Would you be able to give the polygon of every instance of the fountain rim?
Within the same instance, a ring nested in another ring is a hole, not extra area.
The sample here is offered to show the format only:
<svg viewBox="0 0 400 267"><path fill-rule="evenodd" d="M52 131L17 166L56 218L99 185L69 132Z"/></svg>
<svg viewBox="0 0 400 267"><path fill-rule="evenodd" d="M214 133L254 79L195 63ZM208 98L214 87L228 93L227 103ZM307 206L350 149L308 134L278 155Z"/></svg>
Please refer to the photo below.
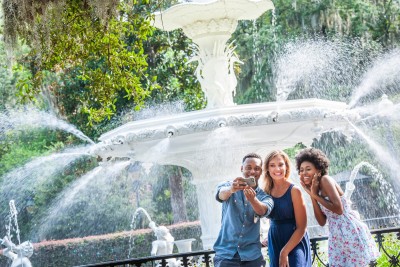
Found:
<svg viewBox="0 0 400 267"><path fill-rule="evenodd" d="M296 110L304 110L308 108L319 108L335 112L344 112L348 109L348 105L343 102L314 98L307 99L303 99L289 100L281 102L269 102L237 105L199 110L180 113L156 117L129 122L108 132L105 133L99 137L99 140L103 142L112 139L116 136L129 132L147 129L150 128L158 128L163 125L173 125L178 123L215 118L223 118L229 116L234 116L250 114L264 114L274 112L286 112Z"/></svg>

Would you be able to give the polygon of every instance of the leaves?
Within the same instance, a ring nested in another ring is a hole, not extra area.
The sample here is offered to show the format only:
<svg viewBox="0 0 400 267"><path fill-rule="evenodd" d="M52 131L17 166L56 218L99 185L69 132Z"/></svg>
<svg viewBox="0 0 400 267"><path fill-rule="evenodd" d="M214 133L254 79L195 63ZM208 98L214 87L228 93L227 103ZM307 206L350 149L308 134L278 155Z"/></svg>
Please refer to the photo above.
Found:
<svg viewBox="0 0 400 267"><path fill-rule="evenodd" d="M43 75L44 71L50 71L58 74L61 80L54 89L56 94L61 90L70 73L74 72L74 77L81 80L80 96L74 99L80 102L80 111L88 113L88 123L99 122L112 116L116 110L116 104L121 94L129 100L139 106L143 104L145 99L150 95L151 87L145 88L143 86L146 75L147 62L144 52L143 43L152 32L148 17L134 9L146 4L146 0L138 4L129 5L122 1L118 8L118 15L109 19L106 24L98 18L93 16L94 8L86 7L84 1L68 1L65 7L65 11L61 13L57 10L47 10L46 18L38 16L36 25L43 25L45 18L47 23L46 27L38 31L37 43L26 58L25 65L30 69L32 77L21 78L18 82L22 98L33 100L47 82ZM29 39L30 35L23 36Z"/></svg>

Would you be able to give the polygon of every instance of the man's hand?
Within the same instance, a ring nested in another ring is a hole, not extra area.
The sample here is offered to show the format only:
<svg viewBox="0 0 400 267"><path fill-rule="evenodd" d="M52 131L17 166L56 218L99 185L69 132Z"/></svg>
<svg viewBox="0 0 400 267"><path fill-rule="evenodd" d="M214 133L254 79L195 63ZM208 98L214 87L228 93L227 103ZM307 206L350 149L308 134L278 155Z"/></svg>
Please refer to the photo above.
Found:
<svg viewBox="0 0 400 267"><path fill-rule="evenodd" d="M231 192L234 193L238 191L243 190L247 187L248 187L248 186L244 180L244 178L240 177L238 177L234 179L232 184L231 187Z"/></svg>
<svg viewBox="0 0 400 267"><path fill-rule="evenodd" d="M249 186L246 186L244 190L244 194L246 198L249 202L253 202L256 196L256 193L254 189Z"/></svg>

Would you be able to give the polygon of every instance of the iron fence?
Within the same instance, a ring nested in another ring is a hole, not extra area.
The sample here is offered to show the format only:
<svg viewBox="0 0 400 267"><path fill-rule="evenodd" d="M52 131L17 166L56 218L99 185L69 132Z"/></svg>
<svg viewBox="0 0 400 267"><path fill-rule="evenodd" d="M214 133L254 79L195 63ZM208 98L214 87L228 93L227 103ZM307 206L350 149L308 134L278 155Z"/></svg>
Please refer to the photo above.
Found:
<svg viewBox="0 0 400 267"><path fill-rule="evenodd" d="M170 254L170 255L157 256L129 259L110 262L105 262L78 266L81 267L148 267L174 267L178 266L191 267L212 267L212 259L215 252L211 250L203 250L194 252ZM396 227L392 228L371 230L379 247L382 256L376 261L370 263L370 266L400 267L400 227ZM323 266L328 267L327 258L327 253L326 249L328 237L324 236L324 237L310 238L311 244L313 266L321 267Z"/></svg>

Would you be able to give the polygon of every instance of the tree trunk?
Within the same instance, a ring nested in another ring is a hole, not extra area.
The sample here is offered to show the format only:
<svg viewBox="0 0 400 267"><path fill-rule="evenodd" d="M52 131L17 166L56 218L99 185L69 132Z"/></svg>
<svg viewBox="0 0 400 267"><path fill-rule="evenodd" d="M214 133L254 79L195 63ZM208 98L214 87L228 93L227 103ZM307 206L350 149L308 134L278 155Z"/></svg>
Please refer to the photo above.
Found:
<svg viewBox="0 0 400 267"><path fill-rule="evenodd" d="M187 216L186 207L183 190L182 172L181 167L177 166L173 166L169 175L169 185L171 192L171 203L173 215L173 219L174 223L177 223L187 221Z"/></svg>

